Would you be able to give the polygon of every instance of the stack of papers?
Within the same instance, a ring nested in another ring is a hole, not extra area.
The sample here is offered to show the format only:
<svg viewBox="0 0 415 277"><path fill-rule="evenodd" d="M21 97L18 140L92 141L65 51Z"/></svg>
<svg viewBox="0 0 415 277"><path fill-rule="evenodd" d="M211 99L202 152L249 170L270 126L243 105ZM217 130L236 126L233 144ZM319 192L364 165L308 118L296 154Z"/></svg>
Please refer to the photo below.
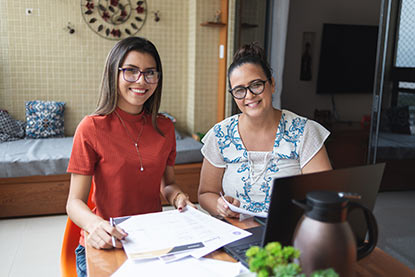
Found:
<svg viewBox="0 0 415 277"><path fill-rule="evenodd" d="M195 276L234 276L239 273L242 266L238 263L232 263L209 259L200 259L204 256L229 243L251 235L251 233L206 214L191 207L187 207L183 213L176 210L125 217L113 218L115 224L125 230L129 234L122 243L128 259L120 269L115 272L112 276L130 276L131 270L136 275L140 273L152 273L152 276L164 276L164 269L173 277L176 271L182 277L185 271ZM218 268L224 275L214 272ZM192 268L189 272L186 267ZM207 274L199 273L200 270Z"/></svg>
<svg viewBox="0 0 415 277"><path fill-rule="evenodd" d="M159 260L135 260L129 259L110 277L139 276L158 276L181 277L192 277L196 276L201 277L226 277L235 276L241 273L241 268L245 268L239 263L235 263L205 258L197 259L191 257L187 257L178 261L166 264ZM242 269L242 272L249 271L246 269Z"/></svg>

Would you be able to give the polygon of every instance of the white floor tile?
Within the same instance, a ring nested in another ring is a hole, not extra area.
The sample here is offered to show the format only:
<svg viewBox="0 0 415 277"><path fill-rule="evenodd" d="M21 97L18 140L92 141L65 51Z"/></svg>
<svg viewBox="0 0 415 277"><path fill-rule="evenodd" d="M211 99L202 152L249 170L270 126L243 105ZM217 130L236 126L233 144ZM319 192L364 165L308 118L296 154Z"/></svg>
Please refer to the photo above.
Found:
<svg viewBox="0 0 415 277"><path fill-rule="evenodd" d="M2 261L2 267L0 267L0 276L18 277L23 276L60 276L60 255L61 245L67 217L65 214L60 216L48 216L0 220L0 239L3 245L7 245L0 253L0 257Z"/></svg>
<svg viewBox="0 0 415 277"><path fill-rule="evenodd" d="M14 219L10 220L0 220L0 239L2 246L2 251L0 251L0 258L2 265L0 268L0 276L9 276L11 271L19 248L22 242L21 239L24 233L25 221L21 219Z"/></svg>

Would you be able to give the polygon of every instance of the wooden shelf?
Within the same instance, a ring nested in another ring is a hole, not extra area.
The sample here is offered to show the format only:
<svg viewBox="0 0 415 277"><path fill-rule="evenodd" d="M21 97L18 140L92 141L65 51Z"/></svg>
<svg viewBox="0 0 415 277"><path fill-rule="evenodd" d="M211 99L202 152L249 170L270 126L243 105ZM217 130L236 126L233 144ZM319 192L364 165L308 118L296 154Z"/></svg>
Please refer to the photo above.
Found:
<svg viewBox="0 0 415 277"><path fill-rule="evenodd" d="M221 22L216 22L208 21L210 22L205 22L200 24L201 26L208 27L221 27L226 26L226 24Z"/></svg>

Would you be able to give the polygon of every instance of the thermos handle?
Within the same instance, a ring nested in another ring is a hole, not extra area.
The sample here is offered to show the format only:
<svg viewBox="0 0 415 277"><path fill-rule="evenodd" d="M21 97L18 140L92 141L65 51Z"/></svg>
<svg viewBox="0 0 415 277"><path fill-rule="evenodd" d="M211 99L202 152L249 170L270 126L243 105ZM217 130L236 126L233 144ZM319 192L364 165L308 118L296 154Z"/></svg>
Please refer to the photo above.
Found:
<svg viewBox="0 0 415 277"><path fill-rule="evenodd" d="M300 207L306 211L312 210L311 209L311 207L307 205L306 200L307 199L299 200L292 199L292 203Z"/></svg>
<svg viewBox="0 0 415 277"><path fill-rule="evenodd" d="M365 257L373 251L376 246L378 238L378 228L376 220L372 212L364 206L359 203L350 201L349 204L349 213L351 212L350 211L356 208L360 208L363 212L365 217L368 230L368 242L364 242L362 246L358 247L357 254L357 260L359 260Z"/></svg>

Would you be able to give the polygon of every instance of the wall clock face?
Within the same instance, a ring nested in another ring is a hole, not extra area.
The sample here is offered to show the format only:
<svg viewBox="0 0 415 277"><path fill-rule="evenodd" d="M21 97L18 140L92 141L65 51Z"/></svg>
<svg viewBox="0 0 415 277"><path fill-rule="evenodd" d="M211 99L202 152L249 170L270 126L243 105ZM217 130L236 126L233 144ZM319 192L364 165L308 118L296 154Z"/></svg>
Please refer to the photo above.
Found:
<svg viewBox="0 0 415 277"><path fill-rule="evenodd" d="M104 38L114 40L119 40L129 36L135 35L144 25L147 15L147 5L146 1L114 0L81 0L81 9L82 15L85 21L92 31Z"/></svg>

